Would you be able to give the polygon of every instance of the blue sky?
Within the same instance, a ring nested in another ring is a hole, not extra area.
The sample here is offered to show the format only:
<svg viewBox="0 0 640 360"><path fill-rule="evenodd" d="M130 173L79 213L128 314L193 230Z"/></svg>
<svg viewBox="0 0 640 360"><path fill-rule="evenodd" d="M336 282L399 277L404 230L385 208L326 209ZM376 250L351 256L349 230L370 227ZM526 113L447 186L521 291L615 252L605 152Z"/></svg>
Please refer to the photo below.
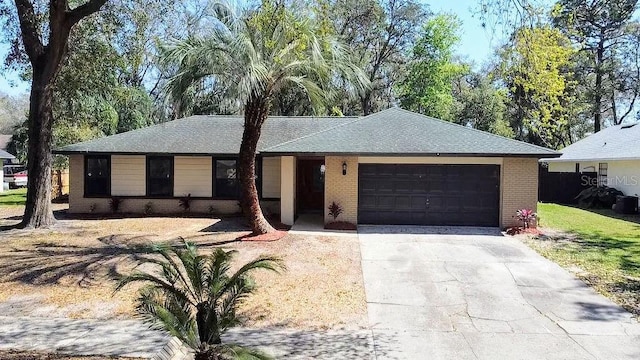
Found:
<svg viewBox="0 0 640 360"><path fill-rule="evenodd" d="M475 14L477 5L477 0L424 0L433 12L442 12L455 14L462 22L461 35L461 41L456 52L467 61L472 61L476 67L481 66L485 61L489 59L494 49L499 43L499 39L492 35L490 31L482 28L481 22ZM8 93L12 95L28 92L29 84L19 81L15 73L3 73L0 77L0 92ZM0 44L0 59L4 59L7 51L7 44ZM10 82L14 82L14 86L11 86Z"/></svg>
<svg viewBox="0 0 640 360"><path fill-rule="evenodd" d="M482 23L478 17L477 12L478 0L427 0L425 1L433 12L450 13L455 15L462 21L462 26L460 35L461 39L457 52L464 59L468 61L472 61L476 67L481 66L483 62L489 59L493 53L494 48L499 45L499 34L493 35L491 31L482 27Z"/></svg>

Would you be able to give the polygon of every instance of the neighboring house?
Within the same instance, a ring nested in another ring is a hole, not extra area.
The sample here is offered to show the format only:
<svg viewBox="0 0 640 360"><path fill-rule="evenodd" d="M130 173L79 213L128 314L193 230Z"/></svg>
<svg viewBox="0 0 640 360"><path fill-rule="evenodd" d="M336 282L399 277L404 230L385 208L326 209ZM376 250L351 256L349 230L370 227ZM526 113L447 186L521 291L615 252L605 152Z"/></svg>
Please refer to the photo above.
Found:
<svg viewBox="0 0 640 360"><path fill-rule="evenodd" d="M14 156L10 154L5 151L0 149L0 192L4 192L4 163L6 160L10 160L15 158Z"/></svg>
<svg viewBox="0 0 640 360"><path fill-rule="evenodd" d="M550 172L597 172L597 183L592 185L604 185L618 189L626 195L640 196L640 127L638 123L608 127L577 142L561 150L562 155L558 158L544 159L540 161L548 163Z"/></svg>
<svg viewBox="0 0 640 360"><path fill-rule="evenodd" d="M269 117L264 126L258 149L256 179L263 208L272 213L279 213L284 224L293 224L296 215L307 212L324 213L325 222L332 221L326 207L335 201L345 209L339 220L362 224L391 224L509 226L516 224L514 217L517 208L537 208L538 159L560 155L551 150L399 109L393 108L361 118L339 117ZM191 211L238 212L238 182L236 178L236 161L243 130L243 118L231 116L193 116L141 129L64 147L55 153L69 155L70 171L69 212L109 211L109 197L123 197L122 212L142 212L150 201L154 212L179 212L178 197L192 194Z"/></svg>

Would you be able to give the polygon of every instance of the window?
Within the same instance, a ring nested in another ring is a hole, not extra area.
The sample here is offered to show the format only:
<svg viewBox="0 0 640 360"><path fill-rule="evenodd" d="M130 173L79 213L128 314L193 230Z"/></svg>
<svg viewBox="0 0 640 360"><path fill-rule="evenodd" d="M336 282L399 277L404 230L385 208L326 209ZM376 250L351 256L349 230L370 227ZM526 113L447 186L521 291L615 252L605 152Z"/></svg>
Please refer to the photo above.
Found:
<svg viewBox="0 0 640 360"><path fill-rule="evenodd" d="M168 197L173 196L173 176L174 178L173 169L174 161L173 157L167 156L149 156L147 159L147 174L146 178L147 184L146 188L147 196Z"/></svg>
<svg viewBox="0 0 640 360"><path fill-rule="evenodd" d="M599 163L598 174L598 186L607 186L608 170L608 163Z"/></svg>
<svg viewBox="0 0 640 360"><path fill-rule="evenodd" d="M85 156L85 189L84 187L85 196L91 197L92 196L110 196L110 156Z"/></svg>
<svg viewBox="0 0 640 360"><path fill-rule="evenodd" d="M237 199L239 196L239 186L237 176L237 161L234 159L216 159L214 168L215 174L215 182L214 193L216 198L222 198Z"/></svg>

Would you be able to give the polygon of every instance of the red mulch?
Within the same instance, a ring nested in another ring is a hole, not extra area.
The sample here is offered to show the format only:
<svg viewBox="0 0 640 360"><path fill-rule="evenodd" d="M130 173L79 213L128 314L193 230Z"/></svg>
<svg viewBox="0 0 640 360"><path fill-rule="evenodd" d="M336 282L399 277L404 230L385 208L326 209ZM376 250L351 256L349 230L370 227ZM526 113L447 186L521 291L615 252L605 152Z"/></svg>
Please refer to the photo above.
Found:
<svg viewBox="0 0 640 360"><path fill-rule="evenodd" d="M357 230L357 225L344 221L336 221L328 223L325 225L325 229L334 230Z"/></svg>
<svg viewBox="0 0 640 360"><path fill-rule="evenodd" d="M253 233L249 233L245 235L238 237L237 240L244 241L274 241L279 240L286 236L288 232L280 230L276 230L275 232L265 233L267 234L254 235Z"/></svg>
<svg viewBox="0 0 640 360"><path fill-rule="evenodd" d="M514 235L523 234L540 235L544 234L541 231L536 228L528 228L516 227L506 228L506 234L513 236Z"/></svg>

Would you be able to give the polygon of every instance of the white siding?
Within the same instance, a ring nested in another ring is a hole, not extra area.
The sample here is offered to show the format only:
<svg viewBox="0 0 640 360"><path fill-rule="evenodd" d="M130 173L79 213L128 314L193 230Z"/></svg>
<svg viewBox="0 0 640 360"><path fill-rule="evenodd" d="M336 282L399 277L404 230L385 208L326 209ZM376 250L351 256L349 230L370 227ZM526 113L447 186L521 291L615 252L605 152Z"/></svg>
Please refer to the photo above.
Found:
<svg viewBox="0 0 640 360"><path fill-rule="evenodd" d="M548 165L549 172L575 172L575 162L549 162Z"/></svg>
<svg viewBox="0 0 640 360"><path fill-rule="evenodd" d="M269 157L267 158L263 158L262 169L262 196L265 198L280 198L281 184L281 164L280 157Z"/></svg>
<svg viewBox="0 0 640 360"><path fill-rule="evenodd" d="M174 156L174 196L179 197L189 194L193 197L212 197L212 158L209 156Z"/></svg>
<svg viewBox="0 0 640 360"><path fill-rule="evenodd" d="M111 194L114 196L142 196L146 195L146 157L142 155L111 155Z"/></svg>
<svg viewBox="0 0 640 360"><path fill-rule="evenodd" d="M631 160L629 161L608 161L608 175L607 180L608 186L613 187L621 191L626 195L633 196L640 196L640 160Z"/></svg>

